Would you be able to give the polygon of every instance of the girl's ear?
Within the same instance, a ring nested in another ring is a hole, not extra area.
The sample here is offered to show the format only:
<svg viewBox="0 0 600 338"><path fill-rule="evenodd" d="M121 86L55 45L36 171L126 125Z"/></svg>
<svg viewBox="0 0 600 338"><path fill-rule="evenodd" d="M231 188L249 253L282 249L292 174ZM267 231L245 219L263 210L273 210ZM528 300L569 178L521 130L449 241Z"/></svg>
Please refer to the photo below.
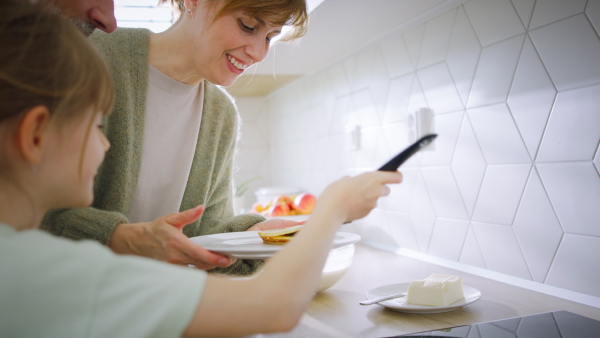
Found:
<svg viewBox="0 0 600 338"><path fill-rule="evenodd" d="M27 112L19 124L17 137L18 147L24 159L34 165L40 163L41 161L51 115L48 108L40 105L32 108Z"/></svg>

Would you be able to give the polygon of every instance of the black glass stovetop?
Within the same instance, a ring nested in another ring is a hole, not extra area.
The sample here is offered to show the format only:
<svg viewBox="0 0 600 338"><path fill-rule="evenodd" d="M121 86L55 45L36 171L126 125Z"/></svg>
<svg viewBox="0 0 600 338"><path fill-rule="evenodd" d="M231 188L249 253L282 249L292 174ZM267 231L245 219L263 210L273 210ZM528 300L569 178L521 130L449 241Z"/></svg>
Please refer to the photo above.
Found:
<svg viewBox="0 0 600 338"><path fill-rule="evenodd" d="M600 321L565 311L551 312L502 320L469 325L446 329L399 336L396 337L426 337L430 338L434 337L481 338L596 338L600 338Z"/></svg>

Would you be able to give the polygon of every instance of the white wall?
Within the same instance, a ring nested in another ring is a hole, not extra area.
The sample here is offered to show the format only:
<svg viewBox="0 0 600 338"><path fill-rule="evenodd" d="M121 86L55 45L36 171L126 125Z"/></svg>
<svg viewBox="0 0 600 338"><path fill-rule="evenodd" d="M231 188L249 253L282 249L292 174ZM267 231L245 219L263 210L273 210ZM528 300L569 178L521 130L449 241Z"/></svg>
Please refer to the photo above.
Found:
<svg viewBox="0 0 600 338"><path fill-rule="evenodd" d="M368 218L354 223L345 230L357 232L365 239L404 248L586 295L600 297L600 153L600 0L473 0L409 31L395 33L332 66L305 77L264 98L238 101L245 123L241 145L240 173L262 173L270 178L262 183L276 185L295 185L318 195L327 183L345 174L354 174L376 168L409 144L406 115L419 107L428 106L435 110L435 131L439 134L433 151L421 153L403 166L404 179ZM356 124L362 127L362 143L359 151L347 150L344 127Z"/></svg>
<svg viewBox="0 0 600 338"><path fill-rule="evenodd" d="M267 99L263 97L245 97L241 98L236 98L236 103L240 112L241 121L240 133L237 150L236 149L234 180L237 186L249 181L247 191L242 197L242 208L248 210L251 208L255 200L254 192L261 187L269 186L271 179L269 148L269 113L266 107Z"/></svg>

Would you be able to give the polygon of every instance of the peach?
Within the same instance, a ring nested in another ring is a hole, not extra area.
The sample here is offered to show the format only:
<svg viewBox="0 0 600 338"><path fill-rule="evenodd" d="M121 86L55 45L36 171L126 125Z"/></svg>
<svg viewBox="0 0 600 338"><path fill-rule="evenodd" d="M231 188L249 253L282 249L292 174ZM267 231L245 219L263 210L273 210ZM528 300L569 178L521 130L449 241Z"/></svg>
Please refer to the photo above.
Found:
<svg viewBox="0 0 600 338"><path fill-rule="evenodd" d="M310 214L314 210L316 203L317 200L315 196L311 194L307 193L302 193L295 198L294 203L294 208L304 215Z"/></svg>
<svg viewBox="0 0 600 338"><path fill-rule="evenodd" d="M293 202L291 198L287 196L283 195L277 197L272 201L272 205L285 204L287 205L289 209L292 209L293 207Z"/></svg>
<svg viewBox="0 0 600 338"><path fill-rule="evenodd" d="M290 209L287 203L281 203L279 204L274 204L272 208L270 210L269 215L272 217L282 216L286 216L290 214Z"/></svg>

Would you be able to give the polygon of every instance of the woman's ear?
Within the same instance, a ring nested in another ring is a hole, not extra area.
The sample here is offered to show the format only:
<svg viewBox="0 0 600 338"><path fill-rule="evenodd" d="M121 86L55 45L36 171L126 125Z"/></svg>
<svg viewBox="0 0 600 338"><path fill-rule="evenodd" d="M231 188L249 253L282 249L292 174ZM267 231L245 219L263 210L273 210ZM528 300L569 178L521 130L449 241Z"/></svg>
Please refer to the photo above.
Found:
<svg viewBox="0 0 600 338"><path fill-rule="evenodd" d="M47 132L50 121L51 114L48 108L40 105L32 108L26 113L19 124L17 137L18 147L24 159L34 165L41 162L43 152L46 142Z"/></svg>

